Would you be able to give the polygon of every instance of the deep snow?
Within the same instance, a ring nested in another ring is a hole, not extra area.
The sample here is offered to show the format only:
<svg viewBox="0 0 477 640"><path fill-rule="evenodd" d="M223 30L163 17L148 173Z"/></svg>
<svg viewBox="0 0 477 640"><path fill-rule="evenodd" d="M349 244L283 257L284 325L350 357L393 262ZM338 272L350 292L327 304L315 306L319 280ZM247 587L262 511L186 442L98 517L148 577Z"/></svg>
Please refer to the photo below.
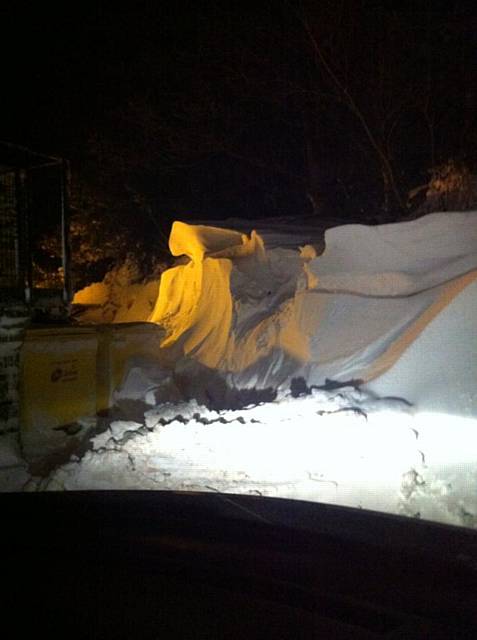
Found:
<svg viewBox="0 0 477 640"><path fill-rule="evenodd" d="M132 364L115 396L119 404L134 400L135 413L111 422L105 431L94 436L86 450L42 479L31 478L28 489L137 488L248 492L307 499L381 510L477 527L477 346L475 321L477 306L477 212L432 214L411 222L381 226L347 225L326 231L324 254L318 236L294 223L262 224L259 233L224 229L175 223L170 238L171 253L179 258L177 265L163 274L153 311L145 304L143 320L160 323L166 332L162 346L164 367ZM334 390L328 379L356 384Z"/></svg>
<svg viewBox="0 0 477 640"><path fill-rule="evenodd" d="M163 273L156 307L148 319L162 325L167 333L162 346L175 349L176 359L185 355L189 370L198 362L202 382L207 383L206 368L223 373L232 388L286 388L293 377L302 377L310 384L323 384L327 378L344 381L358 379L378 393L402 395L422 410L446 411L461 415L477 414L477 394L473 385L477 377L476 305L477 251L477 213L471 212L432 214L411 222L379 226L347 225L326 230L324 254L318 256L313 244L290 246L294 231L302 241L301 228L291 227L286 247L277 246L276 237L271 250L255 231L249 236L236 231L174 223L169 244L174 256L186 255L190 260ZM268 237L273 238L273 227Z"/></svg>
<svg viewBox="0 0 477 640"><path fill-rule="evenodd" d="M447 420L435 416L415 415L413 409L400 399L377 399L352 387L330 392L315 390L309 395L293 398L289 394L273 401L233 411L213 411L193 401L162 405L145 412L143 420L114 420L108 428L91 439L90 448L80 457L74 456L44 479L34 478L25 486L27 490L149 489L251 494L309 500L381 511L477 528L477 438L474 421L462 418L450 425Z"/></svg>

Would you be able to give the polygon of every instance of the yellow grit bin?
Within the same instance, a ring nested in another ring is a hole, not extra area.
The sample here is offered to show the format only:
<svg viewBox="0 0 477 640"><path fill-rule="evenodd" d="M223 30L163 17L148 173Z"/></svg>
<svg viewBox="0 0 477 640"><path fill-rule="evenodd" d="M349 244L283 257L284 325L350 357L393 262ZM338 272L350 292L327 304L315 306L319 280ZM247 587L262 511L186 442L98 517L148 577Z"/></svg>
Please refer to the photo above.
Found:
<svg viewBox="0 0 477 640"><path fill-rule="evenodd" d="M163 332L157 325L148 323L68 327L51 327L31 328L27 330L20 357L20 423L23 433L33 429L49 430L71 424L82 418L92 417L111 408L114 390L119 387L130 363L136 359L158 361L158 354Z"/></svg>

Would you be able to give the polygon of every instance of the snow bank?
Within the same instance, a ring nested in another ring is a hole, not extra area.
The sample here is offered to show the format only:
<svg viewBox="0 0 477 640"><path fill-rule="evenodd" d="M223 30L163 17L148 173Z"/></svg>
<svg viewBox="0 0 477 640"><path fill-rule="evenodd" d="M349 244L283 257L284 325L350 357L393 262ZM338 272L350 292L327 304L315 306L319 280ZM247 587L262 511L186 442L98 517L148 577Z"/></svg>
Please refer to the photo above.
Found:
<svg viewBox="0 0 477 640"><path fill-rule="evenodd" d="M347 225L328 230L325 236L326 249L322 257L310 266L320 276L321 288L336 292L361 294L371 296L409 296L442 284L477 268L477 212L456 212L452 213L434 213L413 221L375 226Z"/></svg>
<svg viewBox="0 0 477 640"><path fill-rule="evenodd" d="M103 305L107 303L109 296L109 288L107 284L103 282L97 282L85 287L79 291L75 293L73 304L89 305Z"/></svg>
<svg viewBox="0 0 477 640"><path fill-rule="evenodd" d="M261 494L366 508L477 528L477 347L475 318L477 310L477 213L433 214L412 222L376 227L349 225L327 231L324 255L299 227L279 239L284 230L254 233L174 223L170 240L171 253L184 259L162 275L159 294L149 319L160 324L165 332L160 349L169 365L149 367L137 362L128 371L115 399L144 402L142 412L130 419L113 420L103 432L93 436L87 449L42 479L32 479L28 487L34 490L109 489L157 489ZM328 379L356 382L333 389Z"/></svg>
<svg viewBox="0 0 477 640"><path fill-rule="evenodd" d="M397 402L395 407L382 401L381 406L367 394L349 389L338 393L315 391L309 396L295 398L284 396L274 402L256 405L236 411L212 411L194 401L162 405L145 413L144 423L117 420L92 440L92 448L84 456L61 467L42 483L45 489L148 488L257 492L265 495L302 498L395 511L399 505L402 474L420 463L421 458L407 405ZM381 411L395 411L401 419L389 422L385 433L375 417Z"/></svg>
<svg viewBox="0 0 477 640"><path fill-rule="evenodd" d="M91 440L91 446L81 458L75 456L44 479L30 481L30 490L151 489L250 494L300 499L387 512L477 528L477 494L470 485L477 480L477 436L474 421L463 419L452 424L416 414L407 403L394 398L379 399L369 393L349 387L332 392L314 390L308 395L296 398L286 393L272 402L254 405L235 411L213 411L195 401L164 404L146 412L143 422L118 420Z"/></svg>
<svg viewBox="0 0 477 640"><path fill-rule="evenodd" d="M145 321L154 307L158 294L162 265L157 265L155 271L146 280L141 276L139 268L135 262L129 259L108 272L102 282L94 283L76 292L73 299L74 318L84 324L126 323Z"/></svg>
<svg viewBox="0 0 477 640"><path fill-rule="evenodd" d="M261 237L253 231L250 237L237 231L174 223L169 243L173 256L186 255L189 261L163 273L157 302L149 320L161 324L167 332L162 348L175 348L179 357L200 364L201 383L207 384L207 369L221 372L232 387L259 388L287 386L293 377L303 377L308 384L322 384L328 378L340 380L359 379L379 391L381 387L372 383L387 374L386 388L406 396L415 386L402 380L415 369L423 382L427 376L436 392L430 395L413 393L412 398L421 408L434 409L434 402L442 393L445 384L433 386L448 368L452 373L453 382L443 404L450 402L457 387L462 398L451 405L454 412L477 413L476 393L469 382L477 377L477 346L472 316L476 302L474 281L477 276L477 213L432 214L412 222L379 226L347 225L326 231L326 251L319 257L312 245L291 248L290 235L288 246L267 249ZM391 370L406 352L407 364L394 375ZM423 357L422 346L430 349L431 358ZM455 349L458 334L461 348Z"/></svg>

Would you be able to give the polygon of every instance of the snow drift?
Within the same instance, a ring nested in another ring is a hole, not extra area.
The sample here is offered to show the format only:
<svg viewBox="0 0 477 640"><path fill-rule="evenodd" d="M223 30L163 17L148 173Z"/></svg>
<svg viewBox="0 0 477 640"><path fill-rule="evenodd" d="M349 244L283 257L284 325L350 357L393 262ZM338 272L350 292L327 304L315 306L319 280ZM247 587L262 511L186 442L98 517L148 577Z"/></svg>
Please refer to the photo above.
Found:
<svg viewBox="0 0 477 640"><path fill-rule="evenodd" d="M295 498L378 510L477 528L477 437L476 422L477 345L475 320L477 308L477 213L439 213L412 222L374 227L348 225L326 231L326 250L320 255L320 237L298 225L260 225L260 233L198 225L174 224L170 239L171 253L179 258L175 267L163 273L152 313L144 313L141 319L159 323L165 329L156 363L132 360L115 400L131 402L135 415L119 414L91 437L84 449L44 477L31 478L24 488L34 490L117 489L151 489L245 493Z"/></svg>
<svg viewBox="0 0 477 640"><path fill-rule="evenodd" d="M129 323L145 321L154 307L158 295L160 274L164 269L163 264L156 264L146 278L142 275L141 270L133 259L128 258L123 262L118 264L109 271L101 282L94 283L76 292L73 299L73 317L83 324Z"/></svg>
<svg viewBox="0 0 477 640"><path fill-rule="evenodd" d="M360 380L372 390L402 395L422 409L439 409L465 414L477 414L477 401L473 382L477 376L477 350L475 318L477 294L477 213L436 213L411 222L378 226L348 225L325 231L325 252L318 257L312 245L267 248L261 236L253 231L250 236L233 230L174 222L169 241L173 256L186 256L188 260L163 273L155 309L147 320L161 324L167 332L161 347L174 350L176 359L200 374L196 384L207 384L207 370L219 371L233 388L277 388L289 386L292 377L302 377L308 386L322 384L327 380Z"/></svg>

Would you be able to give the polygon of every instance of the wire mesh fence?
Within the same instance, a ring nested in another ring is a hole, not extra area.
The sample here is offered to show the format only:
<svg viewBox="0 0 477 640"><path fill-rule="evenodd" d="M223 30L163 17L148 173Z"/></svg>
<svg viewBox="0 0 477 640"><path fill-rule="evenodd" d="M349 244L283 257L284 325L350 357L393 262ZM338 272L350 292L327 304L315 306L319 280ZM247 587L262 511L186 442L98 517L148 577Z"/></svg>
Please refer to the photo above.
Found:
<svg viewBox="0 0 477 640"><path fill-rule="evenodd" d="M18 286L19 270L19 266L18 262L19 256L17 212L15 193L15 174L12 170L4 173L0 174L0 287L14 288Z"/></svg>
<svg viewBox="0 0 477 640"><path fill-rule="evenodd" d="M61 294L65 302L69 299L68 272L69 261L68 248L68 225L65 163L60 159L50 157L0 141L0 296L8 292L9 297L30 301L35 291L41 290L43 296L46 289Z"/></svg>

